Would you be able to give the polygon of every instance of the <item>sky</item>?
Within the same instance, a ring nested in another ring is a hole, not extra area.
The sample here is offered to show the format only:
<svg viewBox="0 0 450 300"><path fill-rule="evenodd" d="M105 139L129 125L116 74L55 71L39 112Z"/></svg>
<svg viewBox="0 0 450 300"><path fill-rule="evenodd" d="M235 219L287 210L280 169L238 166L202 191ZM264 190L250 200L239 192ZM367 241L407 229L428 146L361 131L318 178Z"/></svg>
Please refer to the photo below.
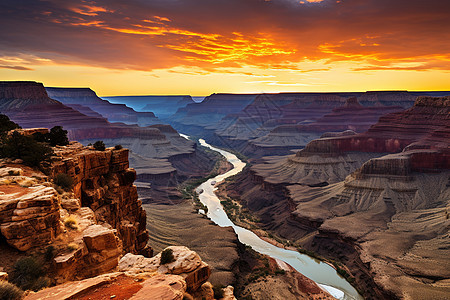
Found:
<svg viewBox="0 0 450 300"><path fill-rule="evenodd" d="M404 90L450 90L450 1L443 0L228 0L29 0L1 0L0 5L0 80L30 80L43 82L45 86L90 87L100 95L189 94L198 97L220 92L240 93L328 91Z"/></svg>

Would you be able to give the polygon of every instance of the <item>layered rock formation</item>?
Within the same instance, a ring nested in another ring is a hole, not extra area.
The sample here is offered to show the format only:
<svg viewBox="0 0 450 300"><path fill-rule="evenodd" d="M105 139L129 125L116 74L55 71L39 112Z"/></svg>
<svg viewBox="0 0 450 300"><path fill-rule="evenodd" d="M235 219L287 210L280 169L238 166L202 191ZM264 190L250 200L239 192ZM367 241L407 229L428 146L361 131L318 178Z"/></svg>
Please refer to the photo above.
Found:
<svg viewBox="0 0 450 300"><path fill-rule="evenodd" d="M174 115L167 119L168 122L181 132L188 134L205 136L209 128L206 127L213 125L227 115L230 114L238 113L254 100L257 95L221 94L212 94L204 99L201 103L195 103L189 104L185 107L179 109ZM209 130L211 134L214 130Z"/></svg>
<svg viewBox="0 0 450 300"><path fill-rule="evenodd" d="M402 110L402 106L377 106L365 107L360 104L355 96L347 99L345 105L334 108L331 112L324 115L313 121L302 121L308 124L290 124L280 125L271 130L268 134L250 141L242 151L245 154L250 154L254 157L269 155L289 154L290 150L303 148L308 143L312 140L320 137L324 132L337 132L349 130L348 135L350 131L357 132L363 132L376 122L380 116L388 113ZM311 109L310 116L304 116L314 119L314 113ZM283 119L283 122L287 120Z"/></svg>
<svg viewBox="0 0 450 300"><path fill-rule="evenodd" d="M158 180L165 186L170 185L167 180L180 174L182 178L187 177L185 170L192 169L193 176L200 176L209 172L214 164L207 161L205 156L196 149L195 143L180 137L169 125L154 125L146 127L142 127L120 123L109 123L103 116L99 116L94 110L106 115L124 114L128 116L136 116L150 114L151 120L158 120L150 113L138 113L122 105L113 105L97 97L91 89L81 89L49 88L49 92L81 111L70 108L55 100L49 98L42 84L33 82L2 82L0 86L0 111L6 114L15 122L25 128L62 126L68 131L69 138L78 140L85 144L93 143L98 140L103 140L107 146L114 146L119 144L130 149L133 154L132 166L136 166L142 179ZM35 114L38 109L40 114Z"/></svg>
<svg viewBox="0 0 450 300"><path fill-rule="evenodd" d="M328 134L323 138L311 142L294 156L269 158L262 164L256 164L228 187L228 192L260 217L266 229L324 256L339 260L350 268L358 285L368 299L379 299L392 297L410 299L445 297L450 291L446 283L450 278L448 257L449 253L448 217L450 165L449 146L450 98L419 97L412 108L384 116L365 133L336 135Z"/></svg>
<svg viewBox="0 0 450 300"><path fill-rule="evenodd" d="M129 124L137 124L141 126L146 126L160 123L160 122L151 111L145 112L137 112L124 104L114 104L102 99L98 97L94 91L89 88L62 88L46 87L47 94L51 98L59 101L66 105L75 109L83 113L87 112L86 107L99 114L111 122L123 122Z"/></svg>
<svg viewBox="0 0 450 300"><path fill-rule="evenodd" d="M78 143L72 141L70 145L54 148L55 155L46 175L23 165L5 159L1 162L0 173L0 221L1 243L5 242L20 251L37 250L49 245L53 246L56 252L54 263L54 275L57 282L63 282L70 279L90 277L112 270L117 266L119 257L125 252L151 254L151 249L147 247L148 235L146 228L146 215L138 199L137 190L133 183L136 177L136 172L128 167L128 149L97 151L85 147ZM65 192L50 182L59 174L66 174L73 179L73 192Z"/></svg>
<svg viewBox="0 0 450 300"><path fill-rule="evenodd" d="M287 154L291 149L300 149L312 140L320 137L324 132L350 129L357 132L362 132L377 121L379 116L388 113L411 107L417 95L447 95L449 92L438 92L376 91L363 93L291 93L248 95L238 95L214 94L207 98L201 103L189 105L179 111L167 120L175 127L183 132L204 137L214 144L237 150L252 157L259 157L265 155ZM221 100L227 100L228 110L223 108ZM242 98L239 102L230 100ZM355 99L350 103L345 103L350 99Z"/></svg>
<svg viewBox="0 0 450 300"><path fill-rule="evenodd" d="M155 299L180 300L195 295L195 299L214 299L212 285L207 281L209 277L209 266L201 260L198 254L185 247L168 247L173 251L174 261L164 264L160 264L160 254L152 258L146 258L142 256L127 254L120 260L118 272L98 276L80 281L71 282L30 294L24 298L28 300L39 299L93 299L117 298L134 300L143 299ZM225 300L235 300L232 291L232 287L227 287Z"/></svg>
<svg viewBox="0 0 450 300"><path fill-rule="evenodd" d="M112 103L116 103L125 104L130 107L137 111L145 112L150 111L154 113L157 117L161 119L165 119L176 113L178 109L186 107L186 105L191 104L195 104L191 96L183 95L185 96L126 96L106 97L102 97Z"/></svg>

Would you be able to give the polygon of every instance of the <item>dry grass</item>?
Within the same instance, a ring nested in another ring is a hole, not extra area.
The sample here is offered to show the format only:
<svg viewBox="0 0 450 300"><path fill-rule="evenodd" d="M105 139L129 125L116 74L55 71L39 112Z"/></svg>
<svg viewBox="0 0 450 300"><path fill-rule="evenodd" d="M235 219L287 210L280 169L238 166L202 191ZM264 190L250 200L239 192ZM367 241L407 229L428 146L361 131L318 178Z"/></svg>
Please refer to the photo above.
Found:
<svg viewBox="0 0 450 300"><path fill-rule="evenodd" d="M73 230L77 230L79 229L78 224L78 220L74 215L70 215L64 219L64 224L66 228Z"/></svg>

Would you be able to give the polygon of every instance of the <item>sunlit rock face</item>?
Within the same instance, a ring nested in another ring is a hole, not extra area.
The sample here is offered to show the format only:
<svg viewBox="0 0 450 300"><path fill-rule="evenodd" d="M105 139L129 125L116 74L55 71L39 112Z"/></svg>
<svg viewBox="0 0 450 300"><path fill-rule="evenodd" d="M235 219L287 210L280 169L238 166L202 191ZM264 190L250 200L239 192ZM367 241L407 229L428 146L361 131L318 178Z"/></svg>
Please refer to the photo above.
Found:
<svg viewBox="0 0 450 300"><path fill-rule="evenodd" d="M195 294L195 299L214 299L214 294L211 283L207 282L210 274L209 266L201 260L197 253L185 247L179 246L167 247L173 251L174 261L164 264L160 263L161 253L152 258L146 258L139 255L127 254L121 258L117 272L110 273L79 281L74 281L39 291L24 297L28 300L39 299L68 299L89 297L91 299L115 298L118 294L123 299L137 300L152 299L181 300L188 297L192 298L191 294ZM232 287L226 288L226 299L235 300Z"/></svg>
<svg viewBox="0 0 450 300"><path fill-rule="evenodd" d="M0 160L0 229L2 240L19 251L41 251L51 244L55 252L54 265L54 277L58 283L68 280L93 276L113 270L117 266L119 258L125 252L151 256L151 248L147 247L148 233L146 226L146 214L138 200L137 189L133 184L137 172L129 168L128 150L108 148L104 151L99 151L72 141L69 145L53 147L54 155L45 175L39 170L24 166L20 161ZM65 191L51 182L60 174L67 174L73 180L73 189ZM24 131L42 131L42 129L21 130Z"/></svg>

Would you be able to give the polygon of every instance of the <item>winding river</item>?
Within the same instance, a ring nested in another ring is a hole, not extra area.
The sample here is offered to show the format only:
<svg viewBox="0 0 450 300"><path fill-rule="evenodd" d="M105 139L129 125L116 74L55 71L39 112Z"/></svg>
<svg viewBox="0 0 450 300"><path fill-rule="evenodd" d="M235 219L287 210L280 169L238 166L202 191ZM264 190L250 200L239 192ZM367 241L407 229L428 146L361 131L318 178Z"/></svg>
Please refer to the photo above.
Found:
<svg viewBox="0 0 450 300"><path fill-rule="evenodd" d="M222 206L219 199L214 192L215 189L213 181L219 182L242 171L246 164L240 160L233 154L209 145L205 140L201 139L199 141L202 146L209 148L220 153L233 165L233 169L224 174L215 177L200 185L196 190L199 194L199 199L208 209L207 216L214 222L222 227L231 226L237 234L239 240L244 244L250 246L256 251L287 263L301 273L314 281L336 298L344 300L363 299L354 288L329 265L314 259L298 252L277 247L261 239L251 231L241 227L237 226L229 219Z"/></svg>

